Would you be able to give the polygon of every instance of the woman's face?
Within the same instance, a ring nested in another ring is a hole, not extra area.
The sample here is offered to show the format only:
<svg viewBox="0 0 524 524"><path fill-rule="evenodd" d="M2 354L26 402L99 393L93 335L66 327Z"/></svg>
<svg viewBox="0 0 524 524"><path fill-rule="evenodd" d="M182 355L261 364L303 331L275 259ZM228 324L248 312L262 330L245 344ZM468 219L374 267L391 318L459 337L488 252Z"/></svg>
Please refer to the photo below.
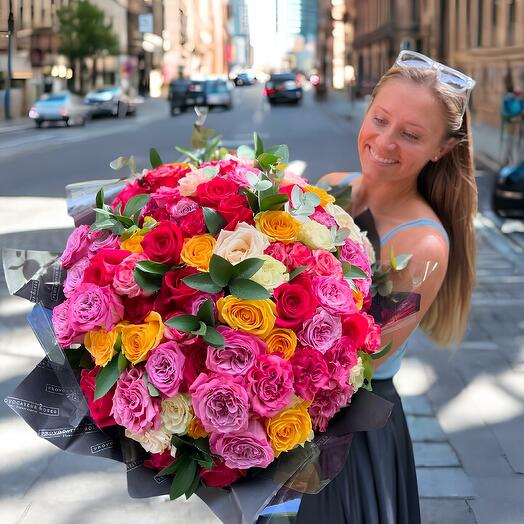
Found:
<svg viewBox="0 0 524 524"><path fill-rule="evenodd" d="M379 90L363 121L358 138L358 148L363 174L368 177L392 180L416 178L427 162L443 155L447 151L444 144L445 130L444 116L441 105L434 97L429 88L418 85L408 80L394 79L384 84Z"/></svg>

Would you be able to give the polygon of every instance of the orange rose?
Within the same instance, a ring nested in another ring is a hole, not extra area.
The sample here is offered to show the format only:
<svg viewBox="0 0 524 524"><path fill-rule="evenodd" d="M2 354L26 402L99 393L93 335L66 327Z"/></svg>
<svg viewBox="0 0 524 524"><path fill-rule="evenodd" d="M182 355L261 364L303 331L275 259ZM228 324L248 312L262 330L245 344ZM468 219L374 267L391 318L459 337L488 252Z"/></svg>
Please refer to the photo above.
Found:
<svg viewBox="0 0 524 524"><path fill-rule="evenodd" d="M144 237L138 232L140 231L136 231L130 237L123 241L121 243L120 249L129 251L133 253L142 253L143 249L141 243Z"/></svg>
<svg viewBox="0 0 524 524"><path fill-rule="evenodd" d="M289 360L294 354L297 344L297 336L293 330L285 328L274 328L265 340L268 348L268 353L276 353L281 355L285 360Z"/></svg>
<svg viewBox="0 0 524 524"><path fill-rule="evenodd" d="M183 247L180 256L183 262L192 267L194 267L201 271L208 271L210 262L216 242L215 238L209 234L195 235L194 237L185 239Z"/></svg>
<svg viewBox="0 0 524 524"><path fill-rule="evenodd" d="M195 416L194 416L190 422L186 434L190 437L194 439L205 437L209 435L205 430L202 425L201 421Z"/></svg>
<svg viewBox="0 0 524 524"><path fill-rule="evenodd" d="M114 347L118 334L118 330L115 326L111 331L107 332L102 328L97 331L92 331L85 334L84 339L84 344L86 348L95 360L95 365L105 367L111 360L116 353Z"/></svg>
<svg viewBox="0 0 524 524"><path fill-rule="evenodd" d="M289 243L294 242L301 227L301 223L288 213L284 211L265 211L257 214L254 219L257 229L268 236L273 241L280 241L284 243Z"/></svg>
<svg viewBox="0 0 524 524"><path fill-rule="evenodd" d="M161 317L157 312L151 311L147 316L143 324L131 324L126 322L120 323L117 327L121 328L122 336L122 352L131 363L136 364L142 361L146 360L148 353L160 343L163 337L164 327Z"/></svg>

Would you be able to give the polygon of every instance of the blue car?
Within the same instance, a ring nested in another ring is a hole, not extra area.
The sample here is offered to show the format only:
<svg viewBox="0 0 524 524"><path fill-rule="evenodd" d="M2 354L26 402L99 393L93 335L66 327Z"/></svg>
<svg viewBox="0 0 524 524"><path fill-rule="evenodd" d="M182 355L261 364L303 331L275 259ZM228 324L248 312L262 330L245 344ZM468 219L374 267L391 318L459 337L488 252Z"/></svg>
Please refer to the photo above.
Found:
<svg viewBox="0 0 524 524"><path fill-rule="evenodd" d="M89 107L82 103L81 98L67 91L57 93L45 94L33 104L29 112L29 116L35 123L36 127L40 128L44 122L63 123L67 126L74 125L84 125L89 116L90 112Z"/></svg>
<svg viewBox="0 0 524 524"><path fill-rule="evenodd" d="M514 166L504 166L498 173L496 177L492 200L494 210L499 216L509 218L524 218L524 162Z"/></svg>

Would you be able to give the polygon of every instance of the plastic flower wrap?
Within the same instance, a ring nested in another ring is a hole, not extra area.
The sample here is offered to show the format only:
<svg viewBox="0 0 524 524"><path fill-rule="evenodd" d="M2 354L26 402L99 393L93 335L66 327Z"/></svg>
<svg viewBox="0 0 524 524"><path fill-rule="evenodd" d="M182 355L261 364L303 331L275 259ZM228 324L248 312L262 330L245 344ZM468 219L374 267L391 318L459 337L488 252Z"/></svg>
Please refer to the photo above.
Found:
<svg viewBox="0 0 524 524"><path fill-rule="evenodd" d="M169 491L171 498L198 493L225 522L244 519L251 522L296 474L307 490L321 488L314 476L304 482L304 475L333 444L345 455L353 431L380 427L387 419L391 404L356 392L370 386L373 355L381 355L380 327L369 313L372 289L372 251L363 234L333 196L305 181L286 178L287 146L265 149L255 134L255 148L241 147L234 155L218 147L219 141L197 127L203 147L187 154L187 163L164 164L154 149L150 154L153 168L137 176L131 161L118 160L116 167L131 164L133 176L126 181L112 181L95 195L93 182L68 188L68 204L77 224L61 257L11 250L4 253L4 265L11 291L38 303L29 320L48 357L6 402L44 436L54 432L61 435L60 447L126 461L131 496L149 496ZM53 379L67 394L53 416L24 407L31 402L44 406L50 401L38 387ZM333 418L358 397L357 407L332 425ZM341 464L324 468L322 477L333 478ZM225 510L224 497L235 503ZM30 393L34 400L25 402L20 399Z"/></svg>

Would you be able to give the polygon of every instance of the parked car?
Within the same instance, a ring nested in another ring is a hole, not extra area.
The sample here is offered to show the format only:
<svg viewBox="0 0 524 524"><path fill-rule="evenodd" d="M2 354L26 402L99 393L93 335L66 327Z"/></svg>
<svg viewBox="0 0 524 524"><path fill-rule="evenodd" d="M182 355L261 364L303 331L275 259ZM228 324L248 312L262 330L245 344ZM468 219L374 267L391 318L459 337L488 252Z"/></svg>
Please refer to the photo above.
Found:
<svg viewBox="0 0 524 524"><path fill-rule="evenodd" d="M264 93L271 105L277 102L285 102L299 104L303 96L303 91L301 83L297 79L295 74L289 73L281 73L277 74L272 74L265 85Z"/></svg>
<svg viewBox="0 0 524 524"><path fill-rule="evenodd" d="M84 99L84 103L90 107L92 115L107 115L122 118L128 115L132 115L136 114L136 106L134 100L125 94L122 88L118 86L107 86L92 91L87 94Z"/></svg>
<svg viewBox="0 0 524 524"><path fill-rule="evenodd" d="M29 118L33 119L37 127L41 127L44 122L64 122L66 126L73 125L84 125L90 114L90 110L88 106L82 102L81 98L67 91L57 93L45 94L33 104L29 112Z"/></svg>
<svg viewBox="0 0 524 524"><path fill-rule="evenodd" d="M239 86L252 85L256 83L257 79L254 72L255 71L248 70L244 71L240 71L234 79L234 85Z"/></svg>
<svg viewBox="0 0 524 524"><path fill-rule="evenodd" d="M492 202L494 211L500 216L510 218L524 217L524 161L516 166L504 166L498 173L495 180Z"/></svg>
<svg viewBox="0 0 524 524"><path fill-rule="evenodd" d="M186 96L188 92L189 85L191 84L191 81L186 79L177 79L171 81L169 86L168 99L170 107L170 114L173 116L181 112L186 111L187 107L186 102Z"/></svg>
<svg viewBox="0 0 524 524"><path fill-rule="evenodd" d="M231 85L228 81L221 79L217 79L215 80L207 80L205 86L205 105L210 108L215 107L222 107L226 109L231 109L233 104L232 95L232 89Z"/></svg>

